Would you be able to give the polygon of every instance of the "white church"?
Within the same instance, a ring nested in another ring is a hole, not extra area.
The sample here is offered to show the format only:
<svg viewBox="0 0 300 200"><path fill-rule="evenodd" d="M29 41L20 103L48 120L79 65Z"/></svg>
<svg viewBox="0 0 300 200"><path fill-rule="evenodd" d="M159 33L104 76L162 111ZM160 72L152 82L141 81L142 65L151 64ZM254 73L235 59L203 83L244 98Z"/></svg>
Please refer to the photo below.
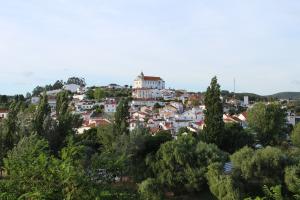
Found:
<svg viewBox="0 0 300 200"><path fill-rule="evenodd" d="M158 77L150 76L145 76L142 71L142 73L134 80L133 89L133 93L132 95L134 99L147 100L156 100L157 98L161 98L162 96L161 90L165 89L165 82L162 78Z"/></svg>

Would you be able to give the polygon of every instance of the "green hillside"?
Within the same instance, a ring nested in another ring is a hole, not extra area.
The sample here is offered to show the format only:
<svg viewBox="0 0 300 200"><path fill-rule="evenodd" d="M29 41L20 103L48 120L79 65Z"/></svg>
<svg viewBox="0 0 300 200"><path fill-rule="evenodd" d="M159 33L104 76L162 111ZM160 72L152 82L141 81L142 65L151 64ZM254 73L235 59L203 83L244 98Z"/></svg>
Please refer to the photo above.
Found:
<svg viewBox="0 0 300 200"><path fill-rule="evenodd" d="M282 92L278 93L271 95L270 96L275 98L282 99L300 99L300 92Z"/></svg>

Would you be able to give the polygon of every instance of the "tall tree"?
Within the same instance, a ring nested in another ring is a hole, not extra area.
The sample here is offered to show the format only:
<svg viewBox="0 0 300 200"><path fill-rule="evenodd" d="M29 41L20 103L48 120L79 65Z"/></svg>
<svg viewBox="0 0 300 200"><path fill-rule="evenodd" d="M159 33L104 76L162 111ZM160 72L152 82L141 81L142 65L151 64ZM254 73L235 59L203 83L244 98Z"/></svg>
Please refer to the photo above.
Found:
<svg viewBox="0 0 300 200"><path fill-rule="evenodd" d="M73 114L69 108L69 104L70 100L67 91L61 91L57 96L56 110L57 126L55 132L51 132L53 133L47 137L48 140L52 151L57 154L60 149L64 146L66 137L69 135L71 135L75 134L74 129L79 127L82 123L82 120L80 116L76 114ZM51 120L48 120L49 124L50 126L51 124Z"/></svg>
<svg viewBox="0 0 300 200"><path fill-rule="evenodd" d="M19 112L24 109L24 102L22 101L18 101L14 100L11 104L9 108L9 113L7 119L4 119L0 124L0 160L0 167L3 166L3 158L6 157L7 152L11 150L15 145L18 141L21 135L19 134L18 117Z"/></svg>
<svg viewBox="0 0 300 200"><path fill-rule="evenodd" d="M58 80L53 84L52 88L53 90L62 89L64 85L62 80Z"/></svg>
<svg viewBox="0 0 300 200"><path fill-rule="evenodd" d="M224 131L223 112L223 108L221 98L220 86L217 81L217 77L213 77L210 85L207 89L206 93L205 94L205 104L206 108L205 113L205 124L203 132L203 138L205 142L210 143L214 143L218 145L220 145L221 141L221 138Z"/></svg>
<svg viewBox="0 0 300 200"><path fill-rule="evenodd" d="M292 141L295 146L300 147L300 123L298 123L294 128L294 129L291 136Z"/></svg>
<svg viewBox="0 0 300 200"><path fill-rule="evenodd" d="M115 131L119 134L127 134L129 130L128 131L129 124L128 119L129 121L129 103L127 98L122 98L117 107L117 109L115 115Z"/></svg>
<svg viewBox="0 0 300 200"><path fill-rule="evenodd" d="M48 98L45 92L41 98L36 111L33 121L33 129L38 135L42 135L44 131L43 128L43 124L46 118L50 115L51 111L51 109L48 103Z"/></svg>
<svg viewBox="0 0 300 200"><path fill-rule="evenodd" d="M4 120L4 141L6 149L8 150L12 149L17 142L18 135L16 134L17 132L18 127L17 124L17 116L21 109L23 109L23 102L14 101L10 106L9 111L9 113L7 119Z"/></svg>

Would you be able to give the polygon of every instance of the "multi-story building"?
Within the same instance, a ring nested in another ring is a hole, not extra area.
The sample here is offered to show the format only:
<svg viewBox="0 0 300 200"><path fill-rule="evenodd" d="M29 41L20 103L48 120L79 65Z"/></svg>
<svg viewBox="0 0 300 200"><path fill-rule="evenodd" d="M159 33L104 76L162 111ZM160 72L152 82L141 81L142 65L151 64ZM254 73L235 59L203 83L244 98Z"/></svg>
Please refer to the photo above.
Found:
<svg viewBox="0 0 300 200"><path fill-rule="evenodd" d="M161 90L165 89L165 82L162 78L158 77L150 76L145 76L142 71L142 73L134 80L133 89L133 98L137 99L150 100L151 100L163 97L162 96Z"/></svg>

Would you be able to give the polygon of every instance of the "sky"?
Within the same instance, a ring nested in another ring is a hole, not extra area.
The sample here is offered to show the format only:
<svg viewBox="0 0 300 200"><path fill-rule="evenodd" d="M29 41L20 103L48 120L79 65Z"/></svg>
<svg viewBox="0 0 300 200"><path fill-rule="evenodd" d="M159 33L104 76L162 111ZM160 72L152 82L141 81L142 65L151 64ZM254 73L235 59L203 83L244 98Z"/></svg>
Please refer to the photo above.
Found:
<svg viewBox="0 0 300 200"><path fill-rule="evenodd" d="M85 77L88 85L105 85L110 83L127 84L131 85L136 76L143 71L145 75L161 76L165 81L168 88L185 89L195 91L205 91L212 77L217 76L222 89L233 90L233 80L236 79L236 92L252 92L265 95L285 91L300 91L300 0L84 0L0 0L0 94L13 94L30 92L35 86L49 84L61 79L65 80L71 76Z"/></svg>

